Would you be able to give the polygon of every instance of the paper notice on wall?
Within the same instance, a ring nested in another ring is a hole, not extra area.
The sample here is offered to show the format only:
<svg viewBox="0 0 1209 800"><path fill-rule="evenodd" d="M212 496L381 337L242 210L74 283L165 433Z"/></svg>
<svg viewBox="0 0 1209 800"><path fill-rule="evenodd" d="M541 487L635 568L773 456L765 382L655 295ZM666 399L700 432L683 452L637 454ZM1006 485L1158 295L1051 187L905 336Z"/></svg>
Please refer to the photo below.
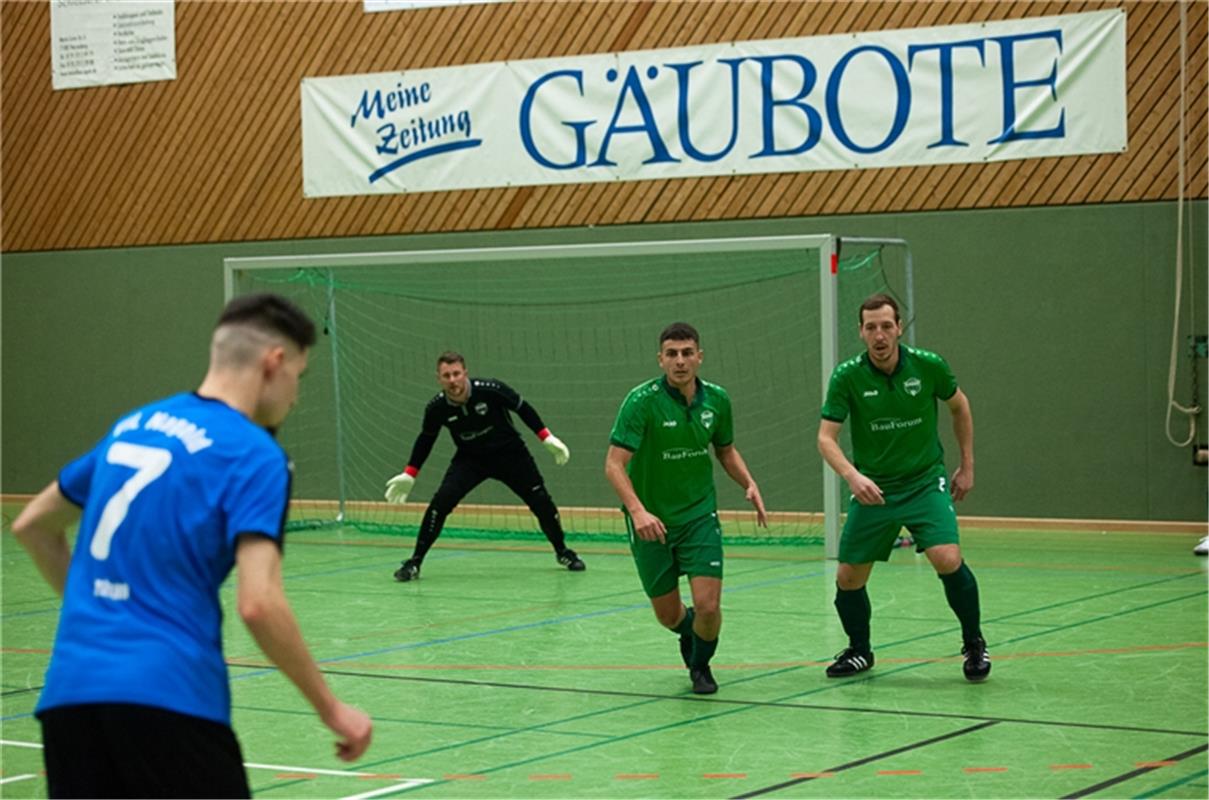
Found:
<svg viewBox="0 0 1209 800"><path fill-rule="evenodd" d="M176 79L174 12L174 0L51 0L51 35L52 85L55 90Z"/></svg>

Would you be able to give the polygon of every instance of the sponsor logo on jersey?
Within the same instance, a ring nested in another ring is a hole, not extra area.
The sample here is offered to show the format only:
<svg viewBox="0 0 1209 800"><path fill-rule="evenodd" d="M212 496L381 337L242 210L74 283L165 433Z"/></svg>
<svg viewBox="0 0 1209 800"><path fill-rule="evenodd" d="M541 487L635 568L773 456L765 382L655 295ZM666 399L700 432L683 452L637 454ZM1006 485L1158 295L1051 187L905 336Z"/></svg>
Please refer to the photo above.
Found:
<svg viewBox="0 0 1209 800"><path fill-rule="evenodd" d="M879 394L878 390L874 389L872 390L865 390L863 393L863 397L873 397Z"/></svg>
<svg viewBox="0 0 1209 800"><path fill-rule="evenodd" d="M708 429L712 425L715 416L713 411L709 409L706 409L701 412L700 419L703 426Z"/></svg>
<svg viewBox="0 0 1209 800"><path fill-rule="evenodd" d="M488 412L488 405L484 402L480 402L475 405L474 410L480 415L486 415Z"/></svg>
<svg viewBox="0 0 1209 800"><path fill-rule="evenodd" d="M447 418L447 421L452 423L457 421L459 417L456 415Z"/></svg>
<svg viewBox="0 0 1209 800"><path fill-rule="evenodd" d="M675 428L679 423L675 420L666 420L662 423L663 427L670 428Z"/></svg>
<svg viewBox="0 0 1209 800"><path fill-rule="evenodd" d="M920 379L916 377L912 377L905 381L903 385L904 390L912 397L916 396L920 393L922 386Z"/></svg>
<svg viewBox="0 0 1209 800"><path fill-rule="evenodd" d="M708 448L672 448L662 452L662 459L665 461L676 461L705 456L708 457Z"/></svg>
<svg viewBox="0 0 1209 800"><path fill-rule="evenodd" d="M920 425L923 421L922 417L910 419L884 418L870 421L870 430L875 432L892 431L902 430Z"/></svg>

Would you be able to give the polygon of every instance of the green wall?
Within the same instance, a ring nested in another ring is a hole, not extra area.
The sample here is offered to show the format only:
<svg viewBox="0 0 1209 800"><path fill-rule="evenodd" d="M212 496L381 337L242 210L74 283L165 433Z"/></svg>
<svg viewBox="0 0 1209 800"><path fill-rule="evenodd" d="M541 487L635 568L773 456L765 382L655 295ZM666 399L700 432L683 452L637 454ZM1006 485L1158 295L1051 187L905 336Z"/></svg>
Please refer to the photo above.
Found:
<svg viewBox="0 0 1209 800"><path fill-rule="evenodd" d="M226 257L798 233L899 237L910 241L915 263L919 345L945 354L973 404L976 431L977 486L960 511L976 515L1205 520L1207 470L1191 466L1190 449L1170 446L1163 431L1174 293L1175 203L1148 204L905 214L494 233L139 248L4 255L1 263L3 376L0 487L5 492L33 492L52 478L62 463L90 445L118 414L151 398L196 386L204 371L208 333L222 301L222 259ZM1206 202L1187 206L1195 290L1197 330L1206 333ZM1176 399L1187 405L1191 392L1187 358L1181 349ZM1206 398L1206 362L1200 361L1200 398ZM1180 341L1194 331L1185 311ZM1178 417L1172 427L1183 438L1187 424ZM946 451L955 452L946 430Z"/></svg>

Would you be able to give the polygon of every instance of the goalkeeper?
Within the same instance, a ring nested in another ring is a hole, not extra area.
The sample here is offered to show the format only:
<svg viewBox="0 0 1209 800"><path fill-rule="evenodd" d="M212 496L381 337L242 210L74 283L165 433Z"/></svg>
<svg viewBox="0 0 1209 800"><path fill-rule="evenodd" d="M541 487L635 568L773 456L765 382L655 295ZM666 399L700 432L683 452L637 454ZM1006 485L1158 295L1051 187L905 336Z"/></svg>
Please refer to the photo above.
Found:
<svg viewBox="0 0 1209 800"><path fill-rule="evenodd" d="M448 427L456 447L455 454L424 515L412 554L394 573L396 581L418 580L423 559L440 535L447 517L467 494L489 477L502 482L530 507L555 552L557 562L574 573L585 570L585 563L566 545L558 510L532 457L513 424L510 412L514 412L536 434L559 466L566 464L570 456L569 448L545 427L535 409L510 387L499 380L468 377L463 356L448 350L437 358L437 377L442 390L426 406L421 428L404 471L388 480L385 495L387 502L404 503L443 426Z"/></svg>

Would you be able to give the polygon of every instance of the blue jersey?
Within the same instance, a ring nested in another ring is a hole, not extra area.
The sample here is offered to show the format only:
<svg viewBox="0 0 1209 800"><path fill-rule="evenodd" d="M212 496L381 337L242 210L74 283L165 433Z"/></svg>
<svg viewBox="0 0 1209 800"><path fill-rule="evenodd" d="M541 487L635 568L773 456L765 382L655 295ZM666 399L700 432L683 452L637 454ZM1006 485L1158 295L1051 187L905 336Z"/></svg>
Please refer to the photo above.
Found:
<svg viewBox="0 0 1209 800"><path fill-rule="evenodd" d="M290 471L286 455L267 431L223 402L188 393L158 401L122 418L94 449L66 466L58 476L61 494L84 509L69 570L55 643L37 711L83 703L129 703L153 706L230 725L230 694L221 638L222 611L217 591L233 566L238 535L247 533L268 536L280 544L290 489Z"/></svg>

